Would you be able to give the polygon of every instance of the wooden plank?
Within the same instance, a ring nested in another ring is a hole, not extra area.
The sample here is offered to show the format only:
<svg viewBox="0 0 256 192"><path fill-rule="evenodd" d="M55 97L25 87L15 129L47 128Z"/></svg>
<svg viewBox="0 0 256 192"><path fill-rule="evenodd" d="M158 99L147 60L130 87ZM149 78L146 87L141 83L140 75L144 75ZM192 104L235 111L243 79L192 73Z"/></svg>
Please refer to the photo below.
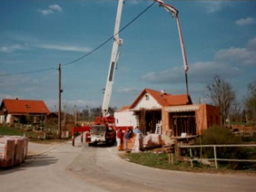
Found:
<svg viewBox="0 0 256 192"><path fill-rule="evenodd" d="M216 144L218 145L181 145L178 147L183 148L191 148L206 147L214 147L212 146L221 147L256 147L256 144L222 144L224 145L220 144Z"/></svg>

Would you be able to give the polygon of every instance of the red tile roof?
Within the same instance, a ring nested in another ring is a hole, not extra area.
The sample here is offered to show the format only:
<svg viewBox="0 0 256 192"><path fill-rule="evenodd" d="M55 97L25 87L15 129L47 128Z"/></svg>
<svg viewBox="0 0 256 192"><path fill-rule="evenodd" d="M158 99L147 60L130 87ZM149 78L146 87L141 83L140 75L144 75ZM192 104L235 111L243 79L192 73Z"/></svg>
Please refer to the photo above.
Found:
<svg viewBox="0 0 256 192"><path fill-rule="evenodd" d="M188 98L187 94L180 94L178 95L170 95L168 98L168 104L172 106L179 105L193 104L192 103L190 97Z"/></svg>
<svg viewBox="0 0 256 192"><path fill-rule="evenodd" d="M130 107L131 106L123 106L119 111L119 112L123 111L127 111Z"/></svg>
<svg viewBox="0 0 256 192"><path fill-rule="evenodd" d="M8 113L12 114L17 113L25 114L34 113L45 114L49 114L50 112L44 101L36 100L28 100L10 99L5 99L2 101L1 108L2 111L4 106L8 112Z"/></svg>
<svg viewBox="0 0 256 192"><path fill-rule="evenodd" d="M148 88L144 89L133 103L131 106L131 108L135 107L136 105L146 93L150 94L161 106L172 106L181 105L192 104L191 97L186 94L182 94L174 95L167 93L150 89L146 89Z"/></svg>

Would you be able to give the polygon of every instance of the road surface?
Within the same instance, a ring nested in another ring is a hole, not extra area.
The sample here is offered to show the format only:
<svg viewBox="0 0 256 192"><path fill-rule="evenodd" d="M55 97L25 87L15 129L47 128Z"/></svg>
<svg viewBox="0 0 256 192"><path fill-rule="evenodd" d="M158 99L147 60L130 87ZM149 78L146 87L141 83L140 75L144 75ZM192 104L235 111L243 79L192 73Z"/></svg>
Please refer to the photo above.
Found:
<svg viewBox="0 0 256 192"><path fill-rule="evenodd" d="M256 189L256 177L244 175L218 174L192 173L154 169L130 163L118 157L115 147L89 147L85 144L77 144L74 148L70 142L59 145L49 146L42 145L29 144L34 153L41 152L32 159L28 159L23 165L7 170L0 170L0 192L84 192L130 192L134 191L141 192L224 192L254 192Z"/></svg>

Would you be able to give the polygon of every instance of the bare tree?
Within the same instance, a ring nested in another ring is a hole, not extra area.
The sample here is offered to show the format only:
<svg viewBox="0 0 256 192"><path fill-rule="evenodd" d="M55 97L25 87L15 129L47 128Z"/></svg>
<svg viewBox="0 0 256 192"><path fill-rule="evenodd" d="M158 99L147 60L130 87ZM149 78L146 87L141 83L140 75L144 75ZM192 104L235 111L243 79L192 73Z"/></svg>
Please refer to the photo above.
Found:
<svg viewBox="0 0 256 192"><path fill-rule="evenodd" d="M245 122L244 118L243 117L243 109L241 104L237 102L233 102L233 106L232 104L229 115L232 122Z"/></svg>
<svg viewBox="0 0 256 192"><path fill-rule="evenodd" d="M247 120L256 121L256 79L255 81L249 84L248 87L248 91L249 93L245 99L245 105Z"/></svg>
<svg viewBox="0 0 256 192"><path fill-rule="evenodd" d="M221 78L217 75L215 75L213 80L212 84L208 85L207 88L209 92L206 95L207 97L211 99L212 104L216 105L219 108L221 116L221 122L223 126L225 122L225 121L229 116L230 110L233 103L235 103L236 97L235 93L232 88L230 84Z"/></svg>

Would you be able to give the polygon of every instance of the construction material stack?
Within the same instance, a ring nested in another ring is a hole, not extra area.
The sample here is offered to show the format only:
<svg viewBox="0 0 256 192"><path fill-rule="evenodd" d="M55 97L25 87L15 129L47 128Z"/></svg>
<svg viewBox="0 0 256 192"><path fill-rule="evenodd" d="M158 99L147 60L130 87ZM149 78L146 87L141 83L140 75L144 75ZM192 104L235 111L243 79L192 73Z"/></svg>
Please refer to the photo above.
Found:
<svg viewBox="0 0 256 192"><path fill-rule="evenodd" d="M8 168L10 167L19 165L24 162L27 155L28 147L28 139L27 137L15 136L2 136L4 137L0 137L0 168Z"/></svg>

